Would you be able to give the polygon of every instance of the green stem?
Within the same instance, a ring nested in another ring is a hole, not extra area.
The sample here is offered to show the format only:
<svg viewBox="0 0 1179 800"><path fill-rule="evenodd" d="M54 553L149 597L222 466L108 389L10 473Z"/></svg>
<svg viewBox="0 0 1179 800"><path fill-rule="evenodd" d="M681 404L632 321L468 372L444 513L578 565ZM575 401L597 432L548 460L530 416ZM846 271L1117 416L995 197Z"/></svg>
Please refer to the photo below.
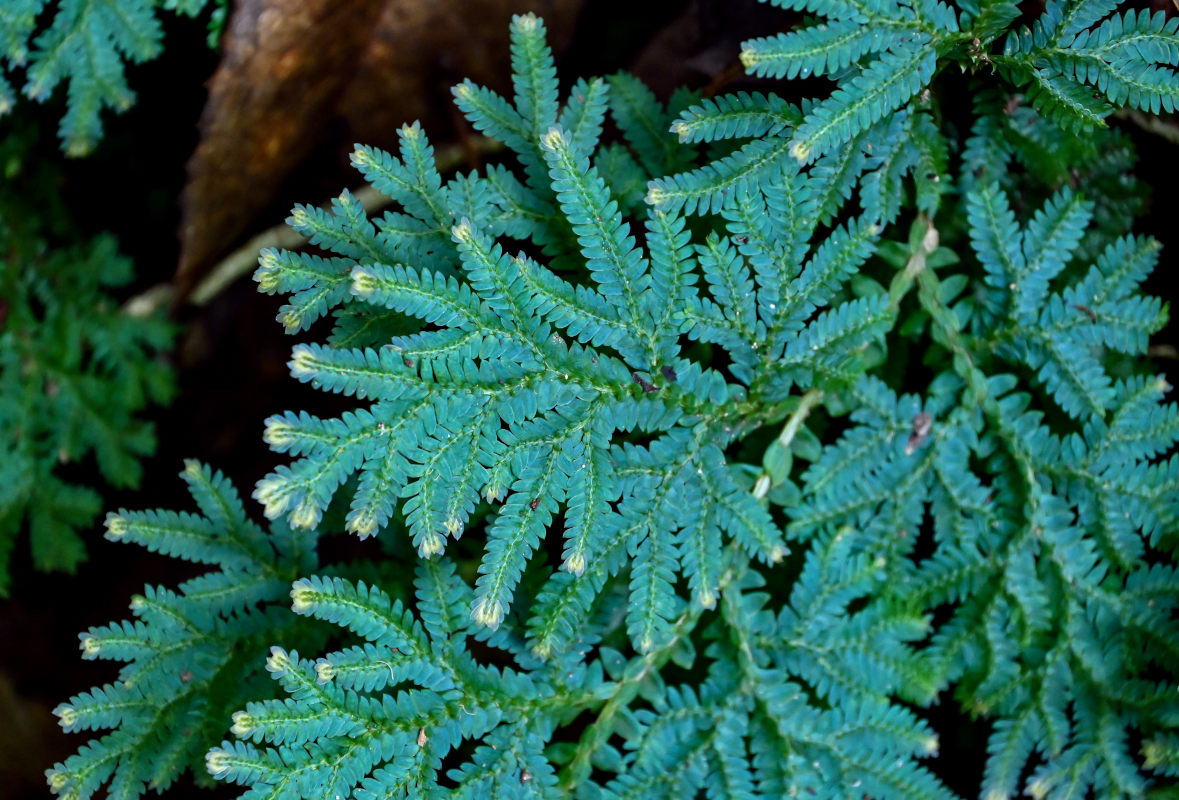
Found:
<svg viewBox="0 0 1179 800"><path fill-rule="evenodd" d="M789 448L798 431L814 407L820 403L824 395L821 389L814 388L805 393L802 397L798 407L788 418L782 430L777 438L777 442L785 449ZM772 478L764 468L756 481L752 490L753 497L759 500L766 496L772 486Z"/></svg>
<svg viewBox="0 0 1179 800"><path fill-rule="evenodd" d="M889 305L895 312L899 307L900 303L910 290L917 279L925 272L927 257L939 248L939 233L931 220L922 216L921 220L926 223L926 231L915 251L911 255L903 270L895 276L889 288Z"/></svg>
<svg viewBox="0 0 1179 800"><path fill-rule="evenodd" d="M593 755L614 733L615 719L638 694L642 682L649 675L657 672L670 658L678 643L691 634L705 609L697 603L690 603L675 621L670 636L662 646L653 649L629 663L625 675L615 685L615 691L603 706L596 719L581 736L572 760L562 771L559 779L562 790L569 794L588 778L592 768L591 761ZM730 564L717 586L721 591L738 576L733 563L737 547L731 542L722 557Z"/></svg>

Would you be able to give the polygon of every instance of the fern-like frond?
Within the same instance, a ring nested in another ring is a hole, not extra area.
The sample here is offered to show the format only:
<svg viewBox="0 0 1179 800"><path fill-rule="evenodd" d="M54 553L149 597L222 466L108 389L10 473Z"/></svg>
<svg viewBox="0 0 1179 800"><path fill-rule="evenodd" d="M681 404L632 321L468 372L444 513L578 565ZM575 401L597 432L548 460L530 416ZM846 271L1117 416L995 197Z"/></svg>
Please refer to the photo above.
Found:
<svg viewBox="0 0 1179 800"><path fill-rule="evenodd" d="M768 137L753 140L731 154L707 166L652 181L648 184L647 203L666 213L719 213L727 196L754 185L764 176L772 175L789 156L790 140L783 137Z"/></svg>
<svg viewBox="0 0 1179 800"><path fill-rule="evenodd" d="M762 77L795 79L841 72L867 54L891 50L902 43L905 32L894 28L866 26L859 22L848 20L806 28L763 39L755 39L744 42L741 56L742 64L750 73Z"/></svg>
<svg viewBox="0 0 1179 800"><path fill-rule="evenodd" d="M249 665L242 656L293 630L290 617L275 616L275 603L287 598L292 576L315 567L314 536L275 526L269 535L247 518L238 495L221 474L190 461L182 474L201 514L120 511L107 517L107 539L139 543L148 549L198 563L218 564L220 568L185 582L178 592L150 586L131 603L138 620L117 622L79 634L83 658L123 661L118 683L77 695L54 710L66 731L112 729L46 773L52 790L61 797L89 798L108 780L111 796L140 797L148 786L164 789L186 771L203 770L208 737L222 728L228 712L258 693L262 670ZM157 758L144 758L149 749Z"/></svg>
<svg viewBox="0 0 1179 800"><path fill-rule="evenodd" d="M24 95L43 103L63 81L67 84L67 107L59 129L63 148L70 156L84 155L92 149L102 134L101 114L108 109L122 113L134 103L134 94L127 84L124 62L139 63L156 58L161 50L162 28L153 3L146 0L114 0L98 3L82 0L60 0L45 28L34 33L45 0L19 0L0 13L0 51L6 70L25 68ZM181 7L172 2L167 8L192 16L202 11L206 0L187 0ZM0 102L0 114L11 104ZM0 74L3 87L9 82Z"/></svg>
<svg viewBox="0 0 1179 800"><path fill-rule="evenodd" d="M902 45L883 55L856 77L842 85L830 98L818 104L807 113L795 132L791 141L790 154L802 163L810 163L836 145L864 130L885 115L900 108L931 80L936 66L936 58L929 39L914 33Z"/></svg>
<svg viewBox="0 0 1179 800"><path fill-rule="evenodd" d="M529 14L512 20L512 98L462 83L455 98L478 130L503 140L514 159L468 175L443 176L419 128L403 127L398 156L358 147L355 163L397 206L371 222L347 194L328 213L300 208L292 217L331 258L265 253L258 277L265 290L292 294L288 328L331 313L332 337L295 345L289 366L296 379L339 395L336 416L289 412L269 418L264 439L290 459L256 485L273 530L252 527L220 478L198 480L200 516L158 512L113 515L111 529L160 551L221 566L173 590L150 588L134 600L137 620L90 631L84 653L132 660L119 682L77 695L60 713L75 728L118 727L49 777L54 788L86 795L104 781L132 795L175 763L162 758L149 775L128 732L169 713L142 701L157 691L187 701L176 659L221 664L224 642L266 625L277 593L320 639L272 646L265 668L278 687L250 690L232 716L231 738L205 753L210 775L246 787L245 796L676 798L844 797L953 798L938 774L939 737L924 707L953 698L990 728L981 752L983 796L1141 796L1173 771L1178 586L1168 552L1179 517L1179 415L1164 382L1133 365L1166 318L1163 303L1140 293L1159 247L1124 231L1137 206L1125 199L1126 142L1094 125L1092 142L1066 138L1058 123L1164 93L1175 56L1163 18L1116 13L1105 0L1049 4L1030 30L1002 37L1020 11L1005 0L964 0L959 9L934 0L779 0L826 19L747 46L766 75L825 74L837 84L830 98L793 105L761 93L701 100L681 92L665 107L632 76L575 82L563 105L541 22ZM1044 90L982 92L962 140L941 130L946 65ZM382 541L390 558L360 565L317 565L307 530L330 525ZM690 144L713 141L719 160L701 167ZM962 152L963 173L949 174L952 152ZM894 224L915 209L907 239ZM1126 75L1145 82L1132 100Z"/></svg>
<svg viewBox="0 0 1179 800"><path fill-rule="evenodd" d="M619 73L610 77L610 105L615 121L622 130L627 141L647 175L662 175L682 169L694 160L690 151L677 145L668 133L672 117L649 89L638 79L626 73Z"/></svg>
<svg viewBox="0 0 1179 800"><path fill-rule="evenodd" d="M682 112L669 128L683 143L779 135L788 128L796 126L802 119L798 109L775 95L739 93L705 99Z"/></svg>

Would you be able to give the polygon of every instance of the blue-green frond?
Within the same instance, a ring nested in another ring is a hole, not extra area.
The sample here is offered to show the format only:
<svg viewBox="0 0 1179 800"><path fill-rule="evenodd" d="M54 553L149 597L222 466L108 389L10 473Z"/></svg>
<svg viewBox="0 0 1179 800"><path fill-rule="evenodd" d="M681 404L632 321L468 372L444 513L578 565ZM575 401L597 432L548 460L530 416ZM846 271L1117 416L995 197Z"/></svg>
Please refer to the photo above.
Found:
<svg viewBox="0 0 1179 800"><path fill-rule="evenodd" d="M198 563L221 564L229 568L239 568L264 564L271 558L265 536L253 522L247 519L236 491L222 475L195 461L189 461L181 475L189 485L190 492L198 505L202 515L164 511L120 512L108 514L106 521L106 538L113 541L135 542L152 551Z"/></svg>
<svg viewBox="0 0 1179 800"><path fill-rule="evenodd" d="M901 150L906 154L905 160L900 162L905 164L911 172L915 187L914 203L920 211L932 217L937 213L943 196L954 188L949 168L949 140L938 127L932 114L920 111L912 114L912 124L906 144ZM882 220L887 221L894 219L893 214L883 209L880 214ZM864 199L864 208L871 208L870 200ZM872 163L877 173L881 172L883 167ZM908 167L907 158L912 158L913 165ZM888 208L887 203L881 203L884 209Z"/></svg>
<svg viewBox="0 0 1179 800"><path fill-rule="evenodd" d="M543 21L533 13L513 16L510 27L512 74L516 108L520 116L524 121L529 140L534 141L557 122L558 108L558 85L552 53L546 42L546 30Z"/></svg>
<svg viewBox="0 0 1179 800"><path fill-rule="evenodd" d="M1128 296L1152 272L1158 261L1160 243L1150 238L1125 236L1111 243L1101 252L1093 266L1082 280L1064 292L1064 298L1074 305L1078 304L1093 307L1108 302L1115 302Z"/></svg>
<svg viewBox="0 0 1179 800"><path fill-rule="evenodd" d="M1033 28L1012 32L1005 42L1003 62L1018 83L1032 82L1030 97L1035 108L1068 128L1079 130L1104 125L1104 119L1116 106L1155 112L1173 109L1179 100L1179 77L1173 68L1177 61L1174 42L1175 22L1164 15L1132 11L1106 18L1121 3L1101 2L1051 3Z"/></svg>
<svg viewBox="0 0 1179 800"><path fill-rule="evenodd" d="M743 339L753 343L756 317L754 285L743 258L728 240L723 240L711 233L703 245L696 245L697 260L713 301L717 303L726 319L733 324L735 330Z"/></svg>
<svg viewBox="0 0 1179 800"><path fill-rule="evenodd" d="M911 5L923 27L936 31L951 34L959 32L961 28L959 15L960 11L955 6L941 0L912 0Z"/></svg>
<svg viewBox="0 0 1179 800"><path fill-rule="evenodd" d="M541 169L540 153L536 152L535 138L531 129L531 120L526 120L514 106L498 94L469 80L465 80L453 88L454 103L477 131L496 141L500 141L520 157L521 161L529 171Z"/></svg>
<svg viewBox="0 0 1179 800"><path fill-rule="evenodd" d="M707 448L702 455L703 465L702 477L710 496L714 498L721 513L717 517L717 523L723 531L729 534L748 555L766 564L776 564L784 558L788 551L781 528L773 520L765 506L754 499L753 495L734 480L729 468L723 462L723 456L714 448Z"/></svg>
<svg viewBox="0 0 1179 800"><path fill-rule="evenodd" d="M1071 342L1056 341L1048 344L1029 364L1034 368L1038 368L1038 377L1067 414L1076 418L1090 416L1103 417L1113 398L1112 382L1101 363L1084 349Z"/></svg>
<svg viewBox="0 0 1179 800"><path fill-rule="evenodd" d="M854 78L841 84L828 99L817 104L807 113L791 139L790 154L803 164L810 163L867 128L888 114L899 109L932 80L936 64L936 53L925 34L912 33L904 44L882 55Z"/></svg>
<svg viewBox="0 0 1179 800"><path fill-rule="evenodd" d="M748 40L742 43L741 62L748 72L759 77L792 79L838 73L860 60L864 55L892 50L902 43L907 32L897 28L867 26L855 20L842 20L808 27L770 37Z"/></svg>
<svg viewBox="0 0 1179 800"><path fill-rule="evenodd" d="M1106 17L1122 4L1122 0L1078 0L1074 2L1066 2L1062 0L1056 0L1046 5L1044 19L1046 32L1055 33L1058 41L1074 36L1096 24Z"/></svg>
<svg viewBox="0 0 1179 800"><path fill-rule="evenodd" d="M265 537L261 530L248 519L239 495L229 480L219 471L212 470L208 466L194 460L187 460L181 476L187 484L190 492L200 511L205 517L221 527L229 535L238 530L247 531L255 542L263 541Z"/></svg>
<svg viewBox="0 0 1179 800"><path fill-rule="evenodd" d="M967 196L967 212L971 230L971 244L987 275L987 283L998 288L1008 288L1026 268L1022 247L1022 235L1006 197L996 184L981 188Z"/></svg>
<svg viewBox="0 0 1179 800"><path fill-rule="evenodd" d="M342 303L350 297L351 282L349 272L354 262L347 259L327 259L310 254L267 249L262 251L254 278L262 291L268 294L289 293L291 298L280 310L278 320L292 333L307 329L314 322Z"/></svg>
<svg viewBox="0 0 1179 800"><path fill-rule="evenodd" d="M670 632L672 619L676 616L682 603L673 588L675 578L676 550L671 538L656 531L652 531L636 545L631 555L633 560L629 582L629 602L627 608L627 633L638 652L645 653L663 644Z"/></svg>
<svg viewBox="0 0 1179 800"><path fill-rule="evenodd" d="M416 124L403 126L398 132L401 158L397 159L389 153L371 147L357 146L351 156L351 163L373 187L401 205L410 214L429 225L438 226L445 224L447 217L444 211L446 200L435 164L433 150L420 126Z"/></svg>
<svg viewBox="0 0 1179 800"><path fill-rule="evenodd" d="M683 294L696 280L691 234L683 217L651 210L646 221L646 244L650 258L649 289L642 299L646 314L658 333L657 354L661 361L671 361L679 351L675 341L676 330L670 322L675 312L674 304L667 301Z"/></svg>
<svg viewBox="0 0 1179 800"><path fill-rule="evenodd" d="M112 728L125 724L134 724L141 721L149 709L148 701L140 694L121 684L108 685L69 698L68 702L57 707L54 711L63 729L68 732Z"/></svg>
<svg viewBox="0 0 1179 800"><path fill-rule="evenodd" d="M1179 46L1174 35L1179 31L1179 22L1162 14L1144 9L1126 11L1120 15L1115 14L1091 31L1077 31L1077 37L1070 43L1073 48L1091 48L1112 61L1128 61L1140 59L1152 64L1173 65L1179 64ZM1069 34L1065 31L1061 31L1061 38Z"/></svg>
<svg viewBox="0 0 1179 800"><path fill-rule="evenodd" d="M598 290L608 301L621 304L635 329L643 321L640 297L649 284L647 263L605 184L585 155L575 150L569 134L560 128L553 128L544 135L541 143L561 208L577 236L586 260L586 267L595 280Z"/></svg>
<svg viewBox="0 0 1179 800"><path fill-rule="evenodd" d="M245 709L234 713L231 731L246 740L259 743L265 740L280 745L304 743L322 737L351 736L362 732L365 726L360 720L337 709L325 708L309 711L290 698L280 700L247 703Z"/></svg>
<svg viewBox="0 0 1179 800"><path fill-rule="evenodd" d="M260 782L266 784L279 781L283 774L283 763L278 754L262 751L252 745L227 740L218 747L210 749L206 758L207 771L216 778L241 785L247 785Z"/></svg>
<svg viewBox="0 0 1179 800"><path fill-rule="evenodd" d="M579 452L580 458L559 462L569 481L567 506L565 513L565 543L562 554L563 568L575 575L581 576L603 548L609 529L611 513L610 503L619 496L607 457L600 450L587 448Z"/></svg>
<svg viewBox="0 0 1179 800"><path fill-rule="evenodd" d="M532 731L518 731L515 736L507 736L505 731L496 731L487 739L488 743L477 748L473 758L462 766L447 773L449 778L459 784L452 796L466 800L475 800L493 793L508 800L525 800L555 796L557 789L557 776L553 766L544 755L545 738Z"/></svg>
<svg viewBox="0 0 1179 800"><path fill-rule="evenodd" d="M1039 716L1030 709L1016 718L1004 718L996 722L987 745L988 759L982 787L985 796L998 798L1016 796L1020 789L1019 782L1021 774L1037 743L1044 735Z"/></svg>
<svg viewBox="0 0 1179 800"><path fill-rule="evenodd" d="M839 227L823 241L804 265L797 278L790 283L790 295L783 304L783 311L793 315L808 316L813 308L827 305L851 275L855 273L875 251L876 238L880 231L879 224L860 218Z"/></svg>
<svg viewBox="0 0 1179 800"><path fill-rule="evenodd" d="M403 485L407 477L408 463L395 449L385 450L386 458L366 460L368 454L378 455L379 444L414 437L413 427L430 406L425 400L413 408L414 413L396 422L379 407L375 415L365 412L340 419L346 433L343 445L331 448L332 437L327 437L314 449L290 467L281 466L257 484L253 497L264 504L264 511L271 520L283 514L294 528L310 529L317 525L333 494L353 472L364 466L376 475L372 480L384 480L386 487L398 478ZM380 496L367 503L362 494L359 505L365 513L352 524L364 536L377 532L378 519L391 513L391 499ZM273 429L282 431L281 438L297 440L303 431L291 424L289 419Z"/></svg>
<svg viewBox="0 0 1179 800"><path fill-rule="evenodd" d="M245 516L236 492L220 474L191 461L183 474L202 514L123 511L109 519L108 534L116 540L136 541L179 558L215 563L221 567L184 582L177 591L150 586L131 600L136 619L93 628L79 635L83 658L123 661L118 682L74 697L55 710L66 730L115 728L47 772L52 790L61 795L88 799L106 782L109 795L135 799L150 786L165 788L185 770L204 770L205 752L231 710L257 694L263 672L261 663L244 663L239 655L263 648L272 636L285 637L292 629L290 616L272 613L288 594L294 571L314 567L314 537L296 542L287 530L276 529L272 548L265 534Z"/></svg>
<svg viewBox="0 0 1179 800"><path fill-rule="evenodd" d="M1137 47L1137 39L1150 37L1150 32L1141 37L1131 24L1125 38L1134 42L1123 48L1118 48L1121 22L1124 18L1115 16L1090 37L1082 35L1070 43L1063 54L1050 61L1051 66L1065 77L1094 87L1114 105L1158 113L1163 110L1172 111L1179 100L1179 76L1170 68L1173 45ZM1164 16L1151 17L1158 25L1144 25L1148 30L1154 28L1160 39L1172 38L1175 30L1173 21L1164 23ZM1127 12L1126 19L1135 20L1134 12Z"/></svg>
<svg viewBox="0 0 1179 800"><path fill-rule="evenodd" d="M423 688L444 691L453 686L453 677L429 656L423 657L415 655L409 658L401 657L396 649L367 643L327 654L317 659L314 665L315 681L319 686L330 684L343 691L374 692L404 683L411 683Z"/></svg>
<svg viewBox="0 0 1179 800"><path fill-rule="evenodd" d="M485 271L471 277L476 282L486 273L502 284L504 298L510 298L520 326L527 326L530 320L539 317L581 342L598 347L610 347L624 353L634 353L632 330L619 316L619 309L600 294L584 286L572 285L522 254L514 257L504 256L493 265L483 266Z"/></svg>
<svg viewBox="0 0 1179 800"><path fill-rule="evenodd" d="M49 774L54 790L87 798L104 782L133 797L173 765L202 758L212 776L248 787L246 797L670 797L953 797L927 764L940 742L922 707L949 693L988 724L983 796L1142 796L1149 771L1173 772L1176 571L1161 555L1179 521L1179 415L1161 378L1139 375L1130 362L1164 321L1165 307L1139 290L1157 260L1157 243L1123 234L1131 207L1116 208L1087 170L1102 148L1055 143L1047 95L1092 111L1111 99L1162 97L1176 54L1173 23L1098 0L1052 4L1000 54L991 46L1019 11L1006 1L964 0L962 14L936 0L777 0L827 20L746 45L747 65L766 75L825 74L837 82L833 96L796 107L768 94L673 100L668 109L630 75L575 83L563 106L542 23L532 14L513 18L511 100L463 83L454 95L477 129L505 141L514 161L453 178L442 175L418 126L402 128L398 156L357 149L363 174L401 206L372 222L349 194L329 212L298 209L292 220L336 258L266 253L258 273L264 291L291 293L288 328L334 311L340 334L294 347L289 367L297 379L340 396L336 416L293 411L267 419L265 441L290 458L255 487L271 530L252 525L225 479L195 464L187 473L200 513L119 512L109 532L216 568L173 589L150 587L134 599L135 618L81 634L83 657L130 661L115 683L73 697L57 715L76 729L117 728ZM938 91L922 92L946 61L1016 82L1052 85L1018 99L987 93L963 147L964 174L950 178L954 138L941 132ZM312 530L340 520L355 535L398 532L380 563L319 566ZM231 669L268 644L267 682L260 662L239 686ZM156 766L141 757L145 726L169 744ZM719 161L701 168L689 143L718 141ZM190 741L168 734L194 715L210 719ZM916 208L908 242L883 230ZM609 108L622 139L599 146ZM1063 153L1076 153L1077 177L1058 167ZM218 715L234 738L216 747ZM194 705L216 685L208 713Z"/></svg>
<svg viewBox="0 0 1179 800"><path fill-rule="evenodd" d="M714 609L717 602L723 564L719 563L716 554L722 551L722 534L714 499L711 494L705 494L699 506L685 508L681 526L677 534L678 557L683 571L687 576L692 600L703 609Z"/></svg>
<svg viewBox="0 0 1179 800"><path fill-rule="evenodd" d="M426 392L422 385L413 361L394 348L339 349L319 345L309 344L293 347L291 360L288 364L294 377L324 390L365 398L372 397L392 400L421 398Z"/></svg>
<svg viewBox="0 0 1179 800"><path fill-rule="evenodd" d="M610 83L602 79L596 78L589 81L580 78L570 90L569 98L561 112L559 119L560 126L570 134L575 148L582 152L594 152L598 147L608 106L607 101Z"/></svg>
<svg viewBox="0 0 1179 800"><path fill-rule="evenodd" d="M290 589L291 607L295 613L331 622L352 631L373 644L393 648L408 656L420 656L430 649L424 631L411 614L403 609L378 588L368 586L362 581L354 584L342 579L313 576L297 580Z"/></svg>
<svg viewBox="0 0 1179 800"><path fill-rule="evenodd" d="M500 325L494 314L479 299L468 285L436 272L397 265L372 264L353 268L351 276L353 295L365 302L416 317L427 323L464 329L496 329Z"/></svg>
<svg viewBox="0 0 1179 800"><path fill-rule="evenodd" d="M676 140L668 135L672 118L647 87L635 77L626 73L617 73L609 77L610 91L609 101L611 114L647 175L661 175L681 169L693 160L690 152L676 144Z"/></svg>
<svg viewBox="0 0 1179 800"><path fill-rule="evenodd" d="M703 167L650 181L646 197L647 203L666 213L698 214L719 213L728 195L754 185L765 175L773 174L789 157L790 141L784 137L768 137L753 140L731 154Z"/></svg>
<svg viewBox="0 0 1179 800"><path fill-rule="evenodd" d="M491 138L503 143L518 154L531 153L532 132L528 123L516 108L495 92L465 80L452 89L456 104L477 130Z"/></svg>
<svg viewBox="0 0 1179 800"><path fill-rule="evenodd" d="M1113 105L1097 95L1091 88L1062 75L1044 70L1032 70L1031 75L1032 82L1027 95L1033 107L1044 116L1055 119L1068 129L1077 133L1084 133L1106 125L1105 120L1113 110Z"/></svg>
<svg viewBox="0 0 1179 800"><path fill-rule="evenodd" d="M0 32L0 53L17 63L22 63L28 58L28 40L35 30L38 14L44 6L45 0L15 0L0 11Z"/></svg>
<svg viewBox="0 0 1179 800"><path fill-rule="evenodd" d="M681 143L708 142L736 138L750 138L781 135L786 129L795 127L803 119L799 109L775 95L739 92L733 95L723 95L713 98L707 98L681 112L679 118L670 125L670 132L676 135Z"/></svg>
<svg viewBox="0 0 1179 800"><path fill-rule="evenodd" d="M369 219L365 208L351 192L344 191L337 197L332 199L331 211L298 203L286 221L292 228L306 237L312 244L350 259L384 261L394 257L388 247L388 243L379 237L377 229ZM262 283L256 273L255 279Z"/></svg>
<svg viewBox="0 0 1179 800"><path fill-rule="evenodd" d="M438 642L445 641L450 637L465 630L471 592L464 582L459 578L454 562L444 557L420 560L416 569L415 582L416 612L431 637Z"/></svg>
<svg viewBox="0 0 1179 800"><path fill-rule="evenodd" d="M833 176L842 179L827 192L829 199L824 205L824 216L835 213L840 202L850 196L852 187L858 179L861 205L868 213L875 214L883 224L896 219L908 194L904 181L910 175L913 183L913 202L919 210L931 216L936 214L943 195L953 188L948 168L948 142L937 126L931 114L924 111L903 109L879 122L855 140L863 151L845 152L844 157L833 162L841 168L839 173L832 170ZM833 154L817 161L814 171L831 170L826 165Z"/></svg>
<svg viewBox="0 0 1179 800"><path fill-rule="evenodd" d="M527 624L527 634L532 653L539 658L547 660L562 655L574 644L593 640L596 628L587 622L610 573L617 570L625 552L619 543L609 551L600 548L593 553L593 558L581 572L576 572L571 568L554 573L540 590L533 605L532 615ZM581 566L575 561L571 567Z"/></svg>
<svg viewBox="0 0 1179 800"><path fill-rule="evenodd" d="M219 535L221 525L196 515L162 511L136 512L123 511L118 514L109 514L106 521L107 539L124 540L141 544L151 551L184 558L199 563L219 563L240 564L246 555L237 544L231 541L222 541Z"/></svg>
<svg viewBox="0 0 1179 800"><path fill-rule="evenodd" d="M462 533L479 500L480 491L489 481L488 464L493 464L503 447L495 437L493 416L485 411L482 416L475 416L468 428L455 431L439 427L433 436L420 442L408 454L413 463L407 467L408 474L420 477L409 482L401 492L403 513L418 551L426 554L437 547L441 537L450 536L456 538ZM363 476L352 514L360 515L362 493L371 494L373 503L387 502L394 486L377 483L366 484ZM388 517L382 514L377 521L377 528L383 527Z"/></svg>
<svg viewBox="0 0 1179 800"><path fill-rule="evenodd" d="M794 181L793 192L782 191L775 185L758 191L740 190L721 211L728 223L726 228L737 248L751 268L757 285L757 312L762 323L772 328L777 318L784 281L793 275L796 259L807 247L802 231L797 230L800 216L805 216L805 184L796 173L792 176L783 176L783 182ZM795 203L785 202L787 196Z"/></svg>
<svg viewBox="0 0 1179 800"><path fill-rule="evenodd" d="M538 546L557 506L565 497L563 482L556 473L556 453L550 453L533 459L520 470L507 498L488 530L488 542L479 567L480 574L471 610L471 617L477 625L493 628L498 627L506 615L514 591L529 557Z"/></svg>
<svg viewBox="0 0 1179 800"><path fill-rule="evenodd" d="M917 122L928 115L900 111L893 115L883 136L873 137L873 149L865 159L863 166L864 173L860 182L860 195L863 208L873 210L883 222L890 222L896 218L904 199L903 179L909 171L921 174L917 162L922 158L923 152L915 143ZM937 179L942 180L935 164L932 172Z"/></svg>
<svg viewBox="0 0 1179 800"><path fill-rule="evenodd" d="M1173 403L1161 404L1164 393L1171 388L1162 377L1141 377L1117 381L1114 388L1116 399L1105 425L1093 420L1084 432L1089 449L1084 457L1098 473L1106 465L1150 460L1169 451L1174 443L1179 440L1179 408Z"/></svg>
<svg viewBox="0 0 1179 800"><path fill-rule="evenodd" d="M902 110L891 119L885 118L869 129L858 134L818 159L809 171L819 224L830 224L855 192L858 183L861 187L861 196L865 209L872 209L866 204L872 199L870 182L865 174L872 161L869 156L872 147L882 146L888 148L892 140L889 136L875 135L877 131L890 135L901 131L893 130L898 122L897 117L908 117ZM887 130L881 130L888 122Z"/></svg>
<svg viewBox="0 0 1179 800"><path fill-rule="evenodd" d="M881 336L887 329L895 312L890 308L886 295L875 295L849 301L822 313L795 338L787 343L781 364L789 366L798 365L815 372L817 378L833 370L838 371L857 349Z"/></svg>

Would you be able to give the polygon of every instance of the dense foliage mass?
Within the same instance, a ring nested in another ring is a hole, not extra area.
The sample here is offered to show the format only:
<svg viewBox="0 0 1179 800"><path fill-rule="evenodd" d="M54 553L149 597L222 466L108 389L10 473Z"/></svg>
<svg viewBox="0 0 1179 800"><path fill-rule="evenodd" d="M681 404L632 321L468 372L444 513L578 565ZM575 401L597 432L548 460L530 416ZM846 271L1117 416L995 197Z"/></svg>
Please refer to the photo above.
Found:
<svg viewBox="0 0 1179 800"><path fill-rule="evenodd" d="M59 216L61 209L45 196L46 179L22 159L24 132L0 146L0 160L6 168L6 185L0 188L0 597L8 594L11 568L11 553L27 531L33 565L40 570L73 570L86 554L80 533L94 524L102 509L102 496L86 475L96 473L107 486L137 487L141 474L140 460L155 450L154 428L141 415L147 404L167 402L174 390L171 368L158 357L172 342L172 327L157 315L134 315L119 306L112 293L132 279L132 266L108 235L80 243Z"/></svg>
<svg viewBox="0 0 1179 800"><path fill-rule="evenodd" d="M1104 126L1114 106L1169 111L1179 97L1177 23L1103 2L1052 2L1030 30L1012 31L1014 3L779 1L827 19L744 45L749 70L774 77L829 74L838 84L831 96L795 105L773 95L676 96L667 108L630 75L575 82L562 101L542 22L531 14L512 21L513 98L464 82L455 101L477 130L503 143L511 157L478 173L441 176L424 131L405 125L398 156L359 146L353 165L399 207L371 220L348 192L326 210L299 206L290 221L319 251L262 253L256 277L263 291L290 295L279 321L312 339L293 347L292 375L355 402L335 419L290 411L267 420L265 441L290 459L255 487L272 532L249 524L226 481L194 463L185 471L203 515L122 511L107 518L108 535L222 569L134 599L135 620L83 633L85 656L128 661L118 683L77 696L56 710L68 729L115 728L48 773L61 797L88 798L106 781L116 798L167 785L184 765L247 788L244 797L954 797L931 760L940 742L923 709L942 701L990 721L982 797L1143 797L1179 774L1175 543L1179 490L1179 409L1161 401L1168 386L1137 360L1167 312L1139 288L1158 260L1158 244L1128 230L1138 206L1128 143ZM316 530L382 538L390 557L360 566L316 563ZM941 126L940 85L972 72L975 114L966 129ZM256 686L263 640L277 691ZM232 720L232 740L203 740L217 719ZM288 592L295 616L284 621L272 603Z"/></svg>

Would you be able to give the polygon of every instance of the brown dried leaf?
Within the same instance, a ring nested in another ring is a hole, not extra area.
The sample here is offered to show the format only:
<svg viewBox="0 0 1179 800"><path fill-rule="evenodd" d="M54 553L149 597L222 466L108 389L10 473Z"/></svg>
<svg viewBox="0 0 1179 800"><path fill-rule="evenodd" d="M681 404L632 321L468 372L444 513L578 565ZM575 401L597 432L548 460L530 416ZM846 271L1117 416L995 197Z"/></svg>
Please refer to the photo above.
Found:
<svg viewBox="0 0 1179 800"><path fill-rule="evenodd" d="M271 198L273 189L307 154L325 117L332 112L340 92L355 71L368 34L382 10L383 0L242 0L236 6L224 37L222 62L210 83L208 100L201 119L202 139L188 165L189 179L182 201L181 256L177 278L183 289L190 286Z"/></svg>

